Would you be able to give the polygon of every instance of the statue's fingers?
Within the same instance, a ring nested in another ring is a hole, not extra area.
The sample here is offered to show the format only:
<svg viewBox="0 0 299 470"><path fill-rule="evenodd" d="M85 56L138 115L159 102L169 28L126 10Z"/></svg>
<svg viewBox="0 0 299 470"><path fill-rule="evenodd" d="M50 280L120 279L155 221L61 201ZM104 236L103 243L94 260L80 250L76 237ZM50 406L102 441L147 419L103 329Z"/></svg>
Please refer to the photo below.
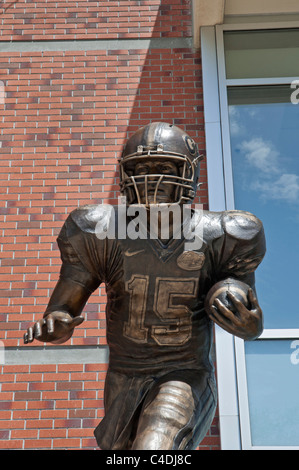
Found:
<svg viewBox="0 0 299 470"><path fill-rule="evenodd" d="M236 321L236 315L227 308L217 297L214 302L214 305L223 316L231 321L235 323Z"/></svg>
<svg viewBox="0 0 299 470"><path fill-rule="evenodd" d="M23 336L24 345L25 344L29 343L28 342L28 332L26 331Z"/></svg>
<svg viewBox="0 0 299 470"><path fill-rule="evenodd" d="M231 292L227 292L227 295L228 297L231 301L239 313L246 313L248 309L246 307L241 300L237 299Z"/></svg>
<svg viewBox="0 0 299 470"><path fill-rule="evenodd" d="M33 328L32 326L28 328L27 331L27 341L28 343L33 341Z"/></svg>
<svg viewBox="0 0 299 470"><path fill-rule="evenodd" d="M40 322L38 322L40 321L36 322L33 328L33 334L35 338L39 338L42 334L42 328Z"/></svg>
<svg viewBox="0 0 299 470"><path fill-rule="evenodd" d="M46 322L47 330L48 334L50 334L54 333L54 323L55 321L52 315L50 313L46 318Z"/></svg>
<svg viewBox="0 0 299 470"><path fill-rule="evenodd" d="M84 321L84 317L82 316L78 316L74 318L73 319L71 323L71 326L74 327L78 326L79 325Z"/></svg>
<svg viewBox="0 0 299 470"><path fill-rule="evenodd" d="M214 305L212 305L211 313L209 316L211 319L221 327L227 331L232 331L230 330L231 326L236 327L240 325L238 318L234 315L222 304L224 308L222 311L219 308ZM223 313L221 312L225 312L225 314Z"/></svg>
<svg viewBox="0 0 299 470"><path fill-rule="evenodd" d="M248 292L248 298L252 307L252 309L257 309L259 308L259 304L258 303L257 298L253 290L253 289L250 288Z"/></svg>
<svg viewBox="0 0 299 470"><path fill-rule="evenodd" d="M212 305L210 311L209 316L211 320L212 320L220 326L223 327L225 326L225 320L222 315L221 315L216 307L217 306Z"/></svg>

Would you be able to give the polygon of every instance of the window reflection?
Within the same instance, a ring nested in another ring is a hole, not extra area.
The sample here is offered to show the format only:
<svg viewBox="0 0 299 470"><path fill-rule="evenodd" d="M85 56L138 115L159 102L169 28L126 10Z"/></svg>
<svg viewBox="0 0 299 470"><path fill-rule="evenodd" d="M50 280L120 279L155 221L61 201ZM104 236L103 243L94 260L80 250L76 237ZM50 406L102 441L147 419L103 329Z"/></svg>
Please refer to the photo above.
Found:
<svg viewBox="0 0 299 470"><path fill-rule="evenodd" d="M299 48L299 29L290 30L292 29L282 30L230 31L224 33L224 39L226 70L227 79L250 78L277 77L290 77L297 76L298 72Z"/></svg>
<svg viewBox="0 0 299 470"><path fill-rule="evenodd" d="M298 446L299 440L299 419L298 396L299 379L298 368L299 341L289 340L263 340L245 343L246 359L246 364L252 444L258 446Z"/></svg>
<svg viewBox="0 0 299 470"><path fill-rule="evenodd" d="M230 131L233 169L235 209L250 210L264 222L267 242L267 255L256 273L258 296L265 315L265 328L299 328L299 310L295 301L299 287L298 278L299 254L298 246L299 226L299 151L298 139L299 119L299 105L292 104L290 98L293 91L289 86L263 86L259 87L233 87L228 89Z"/></svg>

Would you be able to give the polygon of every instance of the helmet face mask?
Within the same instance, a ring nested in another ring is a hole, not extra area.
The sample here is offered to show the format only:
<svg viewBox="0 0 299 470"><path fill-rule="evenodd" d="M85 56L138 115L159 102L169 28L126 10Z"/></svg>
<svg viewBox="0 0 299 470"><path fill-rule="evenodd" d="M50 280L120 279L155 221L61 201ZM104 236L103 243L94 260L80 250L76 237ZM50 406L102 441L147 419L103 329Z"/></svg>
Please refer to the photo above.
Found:
<svg viewBox="0 0 299 470"><path fill-rule="evenodd" d="M194 198L196 193L200 158L197 147L194 141L180 129L165 123L153 123L140 129L130 138L125 146L120 163L120 183L121 191L127 198L128 204L144 204L148 206L152 204L159 204L165 202L169 204L174 203L181 204L191 202ZM144 165L141 172L137 170ZM166 165L163 169L163 161Z"/></svg>

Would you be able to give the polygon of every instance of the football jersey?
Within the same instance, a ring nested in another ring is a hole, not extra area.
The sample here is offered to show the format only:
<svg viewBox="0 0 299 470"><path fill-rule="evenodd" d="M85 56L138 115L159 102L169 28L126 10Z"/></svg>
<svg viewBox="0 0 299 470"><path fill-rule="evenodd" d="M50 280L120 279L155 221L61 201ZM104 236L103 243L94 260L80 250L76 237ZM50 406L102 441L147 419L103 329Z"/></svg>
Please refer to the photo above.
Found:
<svg viewBox="0 0 299 470"><path fill-rule="evenodd" d="M62 261L61 276L79 283L91 293L105 282L107 297L106 312L110 367L115 370L142 374L161 370L194 369L212 370L213 366L210 353L212 344L212 324L204 309L205 296L211 287L220 280L230 277L254 281L252 274L261 261L265 253L265 241L262 223L250 213L237 211L217 212L204 212L194 211L191 220L192 232L201 243L194 249L186 248L186 239L183 232L179 238L171 238L166 244L149 236L135 239L126 235L126 229L132 219L128 215L120 227L117 209L110 212L106 206L92 205L77 209L69 215L59 235L58 240ZM114 237L108 236L110 227L114 227Z"/></svg>

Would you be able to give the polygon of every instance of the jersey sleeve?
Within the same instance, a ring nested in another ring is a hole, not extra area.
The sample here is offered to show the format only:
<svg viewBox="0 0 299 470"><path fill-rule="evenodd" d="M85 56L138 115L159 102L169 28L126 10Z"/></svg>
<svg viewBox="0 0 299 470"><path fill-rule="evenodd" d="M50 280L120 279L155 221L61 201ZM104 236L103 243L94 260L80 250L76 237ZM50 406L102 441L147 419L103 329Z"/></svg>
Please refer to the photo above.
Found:
<svg viewBox="0 0 299 470"><path fill-rule="evenodd" d="M234 277L243 278L253 273L257 268L264 257L266 250L266 245L263 224L259 219L249 212L233 211L228 211L223 213L222 218L223 242L218 269L218 278L223 279L227 277Z"/></svg>
<svg viewBox="0 0 299 470"><path fill-rule="evenodd" d="M71 217L69 217L64 224L58 236L57 241L59 247L62 264L59 277L70 280L82 286L91 293L101 284L100 270L96 269L95 262L95 256L90 252L92 251L90 244L86 238L88 238L73 221Z"/></svg>

